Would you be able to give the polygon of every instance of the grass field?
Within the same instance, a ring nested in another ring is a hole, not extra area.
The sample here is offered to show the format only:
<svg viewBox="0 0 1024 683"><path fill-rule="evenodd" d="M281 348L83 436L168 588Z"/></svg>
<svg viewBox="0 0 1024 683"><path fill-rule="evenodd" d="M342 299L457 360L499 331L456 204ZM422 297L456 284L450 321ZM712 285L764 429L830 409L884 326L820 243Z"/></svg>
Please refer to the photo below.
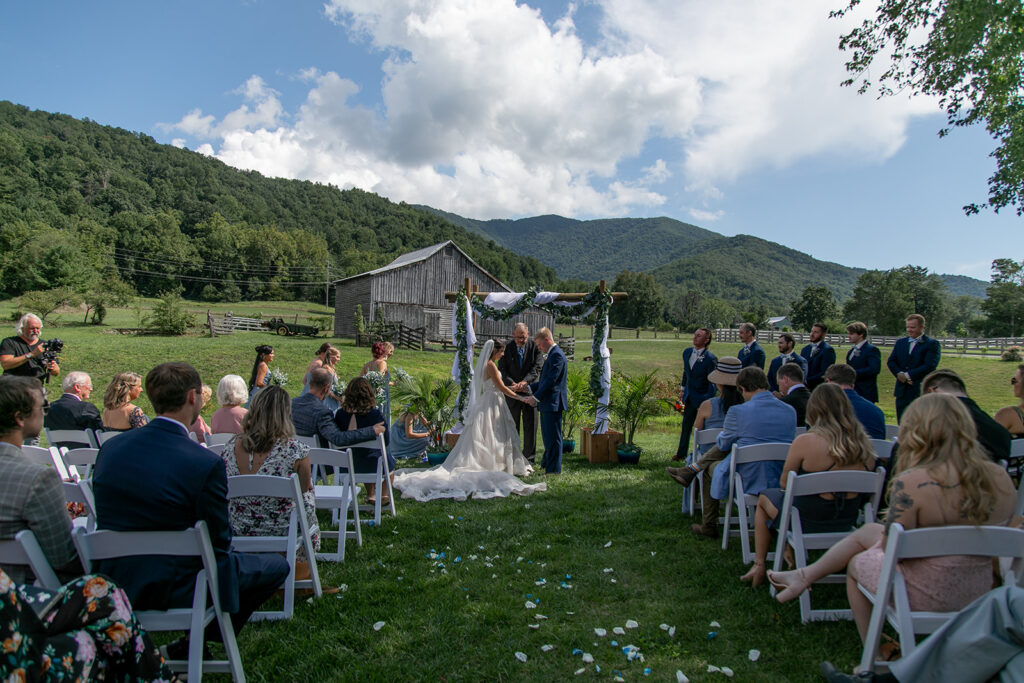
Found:
<svg viewBox="0 0 1024 683"><path fill-rule="evenodd" d="M737 580L744 571L737 546L722 552L717 543L696 540L687 532L691 520L679 512L681 488L663 474L678 440L679 418L668 414L655 420L637 439L647 449L638 466L592 465L576 454L565 459L562 476L547 479L549 490L527 498L484 501L418 503L398 500L398 517L364 530L364 546L350 544L345 565L321 564L324 584L348 587L337 595L298 604L292 621L249 625L240 639L247 675L254 681L399 680L567 680L582 668L581 679L674 680L677 669L693 680L725 680L721 674L706 674L707 665L731 667L738 681L818 681L817 664L825 658L849 669L860 655L859 639L851 622L801 626L796 604L777 605L764 588L753 590ZM173 338L121 336L104 326L78 325L81 316L63 315L66 325L44 327L44 338L59 336L67 342L61 368L91 372L98 395L116 371L133 370L142 374L164 360L189 360L212 386L226 372L249 377L256 344L274 344L277 365L290 375L288 390L297 395L305 367L321 341L250 332L215 338L192 336ZM628 373L657 369L668 393L677 385L683 341L612 341L612 367ZM941 363L963 374L974 397L989 412L1013 401L1008 380L1016 365L985 359L949 358ZM390 363L414 374L447 375L451 354L399 350ZM327 309L306 304L252 303L217 307L238 314L322 315ZM354 347L351 340L331 340L342 349L341 376L353 376L369 357L369 349ZM845 603L842 587L815 587L814 603ZM113 326L137 327L134 310L113 310L108 319ZM629 663L620 648L632 643L646 659ZM620 636L611 631L632 618L640 625ZM716 355L736 354L736 345L715 345ZM891 396L882 400L889 422L895 422ZM593 654L595 664L584 664L574 648ZM891 394L891 378L885 373L880 390ZM0 317L6 318L14 305L0 302ZM752 648L762 652L757 663L747 657ZM153 413L143 394L138 402L149 415ZM606 628L608 635L598 638L593 629ZM526 653L527 662L516 661L515 652ZM371 627L376 621L386 622L379 632ZM659 626L675 626L674 636ZM431 551L446 555L431 561Z"/></svg>

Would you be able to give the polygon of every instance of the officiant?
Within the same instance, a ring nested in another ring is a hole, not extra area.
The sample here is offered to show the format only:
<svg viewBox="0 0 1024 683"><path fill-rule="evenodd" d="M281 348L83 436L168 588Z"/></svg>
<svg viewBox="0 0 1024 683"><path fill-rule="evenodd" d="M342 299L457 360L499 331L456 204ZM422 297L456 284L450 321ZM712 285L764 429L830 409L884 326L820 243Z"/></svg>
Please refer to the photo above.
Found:
<svg viewBox="0 0 1024 683"><path fill-rule="evenodd" d="M529 394L528 385L538 380L545 357L530 336L529 329L523 322L515 324L512 341L507 344L504 355L497 364L504 383L518 394ZM524 455L530 462L534 461L536 449L537 409L524 402L506 397L506 401L515 422L518 431L522 422L522 450Z"/></svg>

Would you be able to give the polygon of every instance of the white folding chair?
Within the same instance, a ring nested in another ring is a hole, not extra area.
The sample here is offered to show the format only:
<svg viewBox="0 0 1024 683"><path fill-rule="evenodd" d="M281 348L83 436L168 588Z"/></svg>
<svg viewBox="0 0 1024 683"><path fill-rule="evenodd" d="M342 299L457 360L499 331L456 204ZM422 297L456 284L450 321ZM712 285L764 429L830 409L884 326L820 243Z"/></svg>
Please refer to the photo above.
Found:
<svg viewBox="0 0 1024 683"><path fill-rule="evenodd" d="M89 479L99 451L97 448L78 448L71 450L67 450L62 452L64 459L68 465L68 470L70 475L78 476L79 479Z"/></svg>
<svg viewBox="0 0 1024 683"><path fill-rule="evenodd" d="M296 588L312 588L316 597L322 597L322 592L315 557L297 474L293 473L288 477L257 475L240 475L228 477L228 499L262 497L292 500L293 504L289 517L288 528L285 536L242 536L235 533L232 538L232 548L240 552L262 553L267 552L284 553L289 566L289 573L284 582L284 597L282 610L253 612L251 619L256 620L290 619L293 615ZM296 580L296 563L298 542L301 542L309 565L310 579Z"/></svg>
<svg viewBox="0 0 1024 683"><path fill-rule="evenodd" d="M55 591L59 589L61 584L40 546L32 530L25 529L17 533L14 539L0 541L0 564L27 566L35 577L35 585L46 590Z"/></svg>
<svg viewBox="0 0 1024 683"><path fill-rule="evenodd" d="M53 467L55 466L49 449L37 446L23 445L21 449L23 454L30 460L47 467Z"/></svg>
<svg viewBox="0 0 1024 683"><path fill-rule="evenodd" d="M889 440L875 439L870 439L876 457L886 462L887 462L891 459L891 455L895 442Z"/></svg>
<svg viewBox="0 0 1024 683"><path fill-rule="evenodd" d="M1024 463L1024 439L1013 439L1011 443L1010 457L1006 468L1009 474L1015 479L1021 479L1021 470Z"/></svg>
<svg viewBox="0 0 1024 683"><path fill-rule="evenodd" d="M96 443L101 446L108 441L119 436L125 432L118 431L112 431L96 430L95 435Z"/></svg>
<svg viewBox="0 0 1024 683"><path fill-rule="evenodd" d="M84 479L76 482L62 482L65 503L78 503L84 505L86 517L77 517L73 520L74 526L82 526L89 532L94 531L96 526L95 501L90 483Z"/></svg>
<svg viewBox="0 0 1024 683"><path fill-rule="evenodd" d="M700 430L694 428L691 440L691 451L686 461L687 466L696 462L701 458L700 446L708 445L713 446L718 434L723 430L719 428L711 428ZM682 513L688 512L692 517L695 513L696 507L700 504L702 487L703 487L702 477L698 474L689 487L684 488L682 499Z"/></svg>
<svg viewBox="0 0 1024 683"><path fill-rule="evenodd" d="M337 538L337 550L333 553L323 552L317 555L317 559L334 562L343 562L345 557L345 547L347 538L355 538L358 546L362 546L362 539L356 482L352 474L354 469L351 449L338 450L319 448L311 448L308 455L311 467L320 469L325 472L325 483L331 476L332 484L315 484L314 491L317 509L329 510L336 530L325 530L321 527L321 539ZM349 512L351 512L354 525L354 531L348 531Z"/></svg>
<svg viewBox="0 0 1024 683"><path fill-rule="evenodd" d="M209 433L204 435L205 444L209 447L226 444L231 438L237 435L234 433Z"/></svg>
<svg viewBox="0 0 1024 683"><path fill-rule="evenodd" d="M864 506L865 523L873 523L880 502L885 479L885 468L880 468L876 471L832 471L811 473L803 475L790 471L788 475L785 497L779 514L778 535L773 571L780 571L786 545L792 546L795 564L799 570L808 565L808 550L826 550L847 536L852 530L833 532L808 533L804 531L799 510L794 507L795 497L825 493L852 493L871 494L871 499ZM850 609L811 609L810 591L804 591L799 598L801 619L804 624L810 621L829 621L853 618ZM844 583L846 578L845 574L831 574L818 582L823 583ZM773 586L771 592L774 597L776 591Z"/></svg>
<svg viewBox="0 0 1024 683"><path fill-rule="evenodd" d="M899 425L889 424L885 424L886 438L888 440L892 440L898 437L899 429Z"/></svg>
<svg viewBox="0 0 1024 683"><path fill-rule="evenodd" d="M795 429L794 434L794 438L797 436L804 434L809 430L806 426L797 426Z"/></svg>
<svg viewBox="0 0 1024 683"><path fill-rule="evenodd" d="M227 445L226 443L221 443L208 446L206 446L207 450L219 456L222 454Z"/></svg>
<svg viewBox="0 0 1024 683"><path fill-rule="evenodd" d="M753 516L753 511L757 503L757 496L745 492L742 477L737 471L737 465L772 461L785 462L791 443L763 443L744 446L734 445L730 455L729 490L725 503L725 510L723 530L722 549L727 549L728 539L731 532L731 509L734 503L737 508L737 528L735 532L740 537L743 563L751 563L754 559L754 554L750 546L750 527ZM770 553L768 559L773 559Z"/></svg>
<svg viewBox="0 0 1024 683"><path fill-rule="evenodd" d="M360 506L360 511L373 511L373 523L379 526L381 522L382 496L386 486L389 500L388 507L392 516L396 516L395 502L390 479L390 471L387 461L387 452L383 434L379 434L374 441L369 441L353 444L351 448L362 448L380 451L380 455L377 459L376 471L371 473L362 473L354 472L355 482L359 484L374 484L376 488L376 498L373 505L366 504Z"/></svg>
<svg viewBox="0 0 1024 683"><path fill-rule="evenodd" d="M72 474L65 459L61 448L51 445L48 449L51 463L58 473L62 481L78 480L77 470Z"/></svg>
<svg viewBox="0 0 1024 683"><path fill-rule="evenodd" d="M310 436L297 435L292 437L297 441L306 445L311 448L315 448L319 447L319 444L316 435Z"/></svg>
<svg viewBox="0 0 1024 683"><path fill-rule="evenodd" d="M68 443L77 444L77 447L92 448L98 448L99 445L96 439L95 433L91 429L75 430L52 430L44 427L44 431L49 445L56 445L60 443Z"/></svg>
<svg viewBox="0 0 1024 683"><path fill-rule="evenodd" d="M1018 516L1024 516L1024 478L1022 478L1017 490L1017 500L1014 514Z"/></svg>
<svg viewBox="0 0 1024 683"><path fill-rule="evenodd" d="M75 530L74 541L85 566L90 566L96 560L148 555L200 558L203 568L197 574L191 607L162 610L135 610L135 616L147 631L188 631L189 653L187 662L175 660L166 663L175 671L186 671L189 681L201 681L203 672L230 673L236 683L244 683L245 676L233 628L228 614L221 609L216 562L205 521L200 520L193 528L179 531L121 532L104 530L88 533L79 528ZM213 620L217 621L228 659L203 661L204 628Z"/></svg>
<svg viewBox="0 0 1024 683"><path fill-rule="evenodd" d="M887 663L875 661L883 628L887 621L899 634L901 655L905 657L916 648L916 634L931 634L958 613L914 611L910 607L904 577L897 569L901 560L953 555L963 555L1014 558L1013 568L1002 576L1004 584L1016 583L1024 556L1024 529L992 526L950 526L904 530L901 524L893 523L889 529L885 553L876 594L859 584L858 588L873 604L860 665L861 671L875 671L877 667L885 667Z"/></svg>

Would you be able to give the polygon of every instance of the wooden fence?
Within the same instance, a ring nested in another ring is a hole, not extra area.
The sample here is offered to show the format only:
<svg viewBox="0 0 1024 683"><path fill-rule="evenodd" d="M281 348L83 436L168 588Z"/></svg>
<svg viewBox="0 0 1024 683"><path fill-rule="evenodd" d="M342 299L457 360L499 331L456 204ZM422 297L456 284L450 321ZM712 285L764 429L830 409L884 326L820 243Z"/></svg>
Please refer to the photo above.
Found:
<svg viewBox="0 0 1024 683"><path fill-rule="evenodd" d="M377 341L387 341L398 347L416 350L423 350L426 336L426 327L415 328L409 327L400 323L390 323L385 327L370 333L356 334L356 346L370 346Z"/></svg>
<svg viewBox="0 0 1024 683"><path fill-rule="evenodd" d="M229 313L224 315L216 315L208 311L207 314L207 321L210 331L210 336L223 335L232 334L235 330L244 331L260 331L267 330L263 320L254 318L238 317Z"/></svg>
<svg viewBox="0 0 1024 683"><path fill-rule="evenodd" d="M1024 337L976 338L936 337L944 351L976 355L1000 355L1006 348L1014 346L1024 346ZM716 329L714 333L714 341L740 343L738 329ZM872 344L881 347L893 347L900 336L871 335L869 339ZM759 342L775 343L782 332L774 330L758 330L757 337ZM830 334L826 335L827 342L834 346L849 346L847 334ZM809 343L809 333L790 332L797 345Z"/></svg>

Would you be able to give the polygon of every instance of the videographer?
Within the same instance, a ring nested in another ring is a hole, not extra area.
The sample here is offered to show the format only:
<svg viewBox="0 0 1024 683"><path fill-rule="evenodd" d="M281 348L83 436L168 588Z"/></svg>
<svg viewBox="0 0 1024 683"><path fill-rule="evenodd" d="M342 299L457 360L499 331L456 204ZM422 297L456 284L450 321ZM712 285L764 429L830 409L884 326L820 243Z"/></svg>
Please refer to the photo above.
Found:
<svg viewBox="0 0 1024 683"><path fill-rule="evenodd" d="M48 373L53 376L57 376L61 370L55 360L45 361L41 359L45 350L40 338L42 327L41 319L34 314L28 313L21 317L15 329L17 335L3 339L0 343L0 364L5 374L32 377L43 381Z"/></svg>

